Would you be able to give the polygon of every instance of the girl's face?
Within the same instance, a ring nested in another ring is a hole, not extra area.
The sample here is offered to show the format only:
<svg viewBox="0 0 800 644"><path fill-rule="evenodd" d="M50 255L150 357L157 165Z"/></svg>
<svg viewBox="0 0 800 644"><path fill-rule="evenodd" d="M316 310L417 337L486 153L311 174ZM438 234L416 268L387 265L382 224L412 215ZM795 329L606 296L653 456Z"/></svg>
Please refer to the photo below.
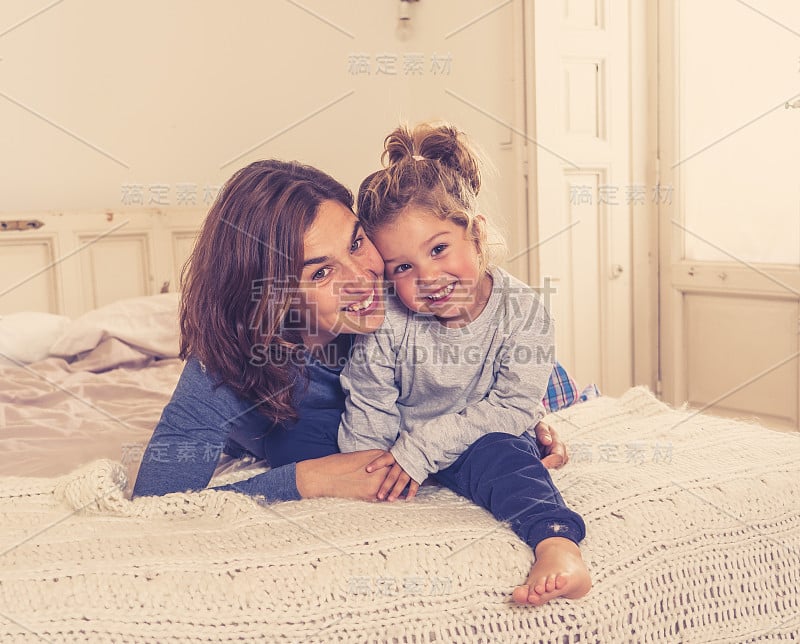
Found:
<svg viewBox="0 0 800 644"><path fill-rule="evenodd" d="M295 309L300 319L303 342L308 348L317 348L326 345L342 333L370 334L380 326L384 319L383 263L376 249L366 236L352 211L337 201L327 200L320 205L314 222L304 237L304 264L301 277L299 305Z"/></svg>
<svg viewBox="0 0 800 644"><path fill-rule="evenodd" d="M432 314L445 326L457 327L466 325L482 312L489 298L492 286L490 276L481 268L477 242L469 238L464 227L449 219L443 220L424 210L407 208L393 223L380 227L372 239L385 261L386 278L393 282L397 294L405 306L414 311Z"/></svg>

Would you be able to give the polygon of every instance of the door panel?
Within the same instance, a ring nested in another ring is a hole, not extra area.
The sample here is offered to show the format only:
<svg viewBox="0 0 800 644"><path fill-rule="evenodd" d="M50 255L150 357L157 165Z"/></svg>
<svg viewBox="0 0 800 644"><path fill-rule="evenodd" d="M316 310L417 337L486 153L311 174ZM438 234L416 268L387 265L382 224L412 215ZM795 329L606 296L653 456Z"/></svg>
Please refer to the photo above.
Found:
<svg viewBox="0 0 800 644"><path fill-rule="evenodd" d="M596 383L604 393L619 395L633 384L633 358L631 204L625 196L631 184L631 109L629 3L604 0L539 1L525 4L532 12L528 29L534 63L530 119L533 135L529 151L529 167L534 169L530 192L531 229L537 232L538 246L530 256L531 274L539 284L548 278L554 288L549 304L555 320L557 356L581 384Z"/></svg>

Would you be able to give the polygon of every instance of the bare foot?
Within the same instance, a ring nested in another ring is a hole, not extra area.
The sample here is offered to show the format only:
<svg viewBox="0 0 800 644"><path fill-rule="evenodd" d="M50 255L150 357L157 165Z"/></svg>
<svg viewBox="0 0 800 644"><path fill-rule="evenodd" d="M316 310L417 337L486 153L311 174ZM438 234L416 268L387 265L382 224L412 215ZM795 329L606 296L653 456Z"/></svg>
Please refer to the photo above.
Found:
<svg viewBox="0 0 800 644"><path fill-rule="evenodd" d="M568 539L560 537L550 537L540 542L535 549L535 561L526 583L514 589L512 597L516 603L540 606L557 597L576 599L588 593L591 587L590 574L583 560L578 545Z"/></svg>

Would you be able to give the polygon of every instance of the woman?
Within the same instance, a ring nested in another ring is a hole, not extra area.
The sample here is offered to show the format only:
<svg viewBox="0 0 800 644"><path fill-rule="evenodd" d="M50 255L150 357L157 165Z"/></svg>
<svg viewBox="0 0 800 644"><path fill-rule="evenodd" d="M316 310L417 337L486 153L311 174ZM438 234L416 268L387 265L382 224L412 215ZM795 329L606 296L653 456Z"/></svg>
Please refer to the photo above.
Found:
<svg viewBox="0 0 800 644"><path fill-rule="evenodd" d="M352 213L353 197L350 191L325 173L301 164L260 160L240 170L226 183L207 217L182 281L181 354L187 361L173 397L167 405L144 454L133 493L134 497L206 488L223 453L235 457L249 455L268 461L270 470L223 488L278 501L327 496L374 500L388 470L365 471L367 465L384 452L377 450L338 454L337 435L344 399L338 376L350 350L352 335L375 332L383 320L383 262ZM550 468L567 462L566 451L550 428L540 423L535 429Z"/></svg>

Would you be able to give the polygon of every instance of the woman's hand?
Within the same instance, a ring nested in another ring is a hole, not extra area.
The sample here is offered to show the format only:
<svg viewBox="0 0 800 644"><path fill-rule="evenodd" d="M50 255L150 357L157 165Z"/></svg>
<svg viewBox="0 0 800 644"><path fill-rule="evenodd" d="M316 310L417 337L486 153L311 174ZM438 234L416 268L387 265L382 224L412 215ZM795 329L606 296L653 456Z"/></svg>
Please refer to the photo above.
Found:
<svg viewBox="0 0 800 644"><path fill-rule="evenodd" d="M343 454L339 453L319 458L301 461L296 464L296 485L302 498L328 497L351 498L372 501L377 500L377 494L386 477L386 472L382 470L367 472L367 465L387 453L382 450L374 449Z"/></svg>
<svg viewBox="0 0 800 644"><path fill-rule="evenodd" d="M385 474L385 478L377 494L378 500L383 500L389 495L387 500L391 502L398 499L408 484L408 492L406 496L406 500L410 500L414 498L419 488L420 484L414 481L396 461L390 452L385 452L367 465L367 472L379 471L385 468L390 468Z"/></svg>
<svg viewBox="0 0 800 644"><path fill-rule="evenodd" d="M568 463L569 459L566 446L559 438L555 430L548 425L540 421L535 428L536 436L542 456L542 462L548 469L557 469Z"/></svg>

